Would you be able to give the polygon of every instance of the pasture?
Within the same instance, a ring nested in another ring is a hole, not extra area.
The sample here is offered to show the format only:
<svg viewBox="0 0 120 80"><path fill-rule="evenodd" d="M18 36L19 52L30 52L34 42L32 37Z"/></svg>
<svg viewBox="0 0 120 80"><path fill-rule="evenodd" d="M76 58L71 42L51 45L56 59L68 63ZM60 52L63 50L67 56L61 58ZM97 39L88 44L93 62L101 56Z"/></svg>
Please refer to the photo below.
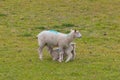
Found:
<svg viewBox="0 0 120 80"><path fill-rule="evenodd" d="M0 0L0 80L120 80L120 0ZM75 60L67 63L64 62L60 63L56 61L53 61L50 55L45 48L44 50L43 61L39 60L37 49L38 49L38 44L36 36L40 31L45 30L52 29L65 33L69 33L70 29L75 29L79 30L82 35L82 38L73 40L76 44L76 56Z"/></svg>

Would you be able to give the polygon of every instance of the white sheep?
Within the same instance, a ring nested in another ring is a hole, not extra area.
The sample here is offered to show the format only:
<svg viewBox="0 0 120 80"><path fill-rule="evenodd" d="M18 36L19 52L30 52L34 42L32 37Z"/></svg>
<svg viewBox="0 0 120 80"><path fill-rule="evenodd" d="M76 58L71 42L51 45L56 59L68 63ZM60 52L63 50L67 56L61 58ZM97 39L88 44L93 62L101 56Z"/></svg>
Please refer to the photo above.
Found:
<svg viewBox="0 0 120 80"><path fill-rule="evenodd" d="M81 37L81 33L80 35L79 31L74 30L70 30L72 31L68 34L61 33L53 30L46 30L41 32L36 36L38 37L39 51L39 57L42 61L42 51L45 45L46 45L50 48L49 49L51 53L54 47L58 47L60 51L59 56L59 60L57 61L62 62L63 61L63 57L64 49L68 48L70 43L76 38L80 38ZM72 56L72 54L70 54L68 58L71 58ZM69 50L65 53L71 53Z"/></svg>
<svg viewBox="0 0 120 80"><path fill-rule="evenodd" d="M70 60L74 60L76 55L75 48L75 43L70 43L69 47L64 50L64 54L63 55L64 57L68 56L68 58L70 54L72 54L72 58L69 59L69 58L65 61L68 62ZM51 54L53 60L58 60L59 58L59 52L60 52L59 48L54 48ZM67 53L69 54L65 53L67 52L68 49L71 53Z"/></svg>

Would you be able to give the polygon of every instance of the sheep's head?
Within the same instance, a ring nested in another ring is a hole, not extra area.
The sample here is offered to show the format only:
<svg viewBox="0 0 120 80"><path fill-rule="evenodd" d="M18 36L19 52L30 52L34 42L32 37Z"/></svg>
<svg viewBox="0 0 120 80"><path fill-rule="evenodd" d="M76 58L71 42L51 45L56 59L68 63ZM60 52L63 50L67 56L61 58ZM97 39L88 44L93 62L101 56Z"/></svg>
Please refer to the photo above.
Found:
<svg viewBox="0 0 120 80"><path fill-rule="evenodd" d="M71 34L72 32L74 36L76 38L81 38L82 36L79 31L75 30L71 30Z"/></svg>

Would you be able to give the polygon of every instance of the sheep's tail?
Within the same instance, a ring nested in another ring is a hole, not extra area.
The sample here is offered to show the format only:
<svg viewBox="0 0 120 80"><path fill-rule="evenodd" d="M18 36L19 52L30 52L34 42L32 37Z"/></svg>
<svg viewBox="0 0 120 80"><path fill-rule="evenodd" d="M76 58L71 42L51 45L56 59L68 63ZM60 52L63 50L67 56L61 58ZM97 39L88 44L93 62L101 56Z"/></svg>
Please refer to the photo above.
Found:
<svg viewBox="0 0 120 80"><path fill-rule="evenodd" d="M41 38L42 38L39 34L36 36L38 40L38 45L40 45L42 43Z"/></svg>
<svg viewBox="0 0 120 80"><path fill-rule="evenodd" d="M38 38L40 34L39 33L36 37Z"/></svg>

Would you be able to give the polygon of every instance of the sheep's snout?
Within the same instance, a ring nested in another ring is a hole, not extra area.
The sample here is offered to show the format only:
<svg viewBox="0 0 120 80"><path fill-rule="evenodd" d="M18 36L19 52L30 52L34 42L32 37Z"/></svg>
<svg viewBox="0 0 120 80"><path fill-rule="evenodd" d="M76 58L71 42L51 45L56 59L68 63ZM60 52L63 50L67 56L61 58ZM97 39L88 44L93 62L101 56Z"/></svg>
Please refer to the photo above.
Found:
<svg viewBox="0 0 120 80"><path fill-rule="evenodd" d="M76 36L79 38L83 37L82 36L80 33Z"/></svg>

